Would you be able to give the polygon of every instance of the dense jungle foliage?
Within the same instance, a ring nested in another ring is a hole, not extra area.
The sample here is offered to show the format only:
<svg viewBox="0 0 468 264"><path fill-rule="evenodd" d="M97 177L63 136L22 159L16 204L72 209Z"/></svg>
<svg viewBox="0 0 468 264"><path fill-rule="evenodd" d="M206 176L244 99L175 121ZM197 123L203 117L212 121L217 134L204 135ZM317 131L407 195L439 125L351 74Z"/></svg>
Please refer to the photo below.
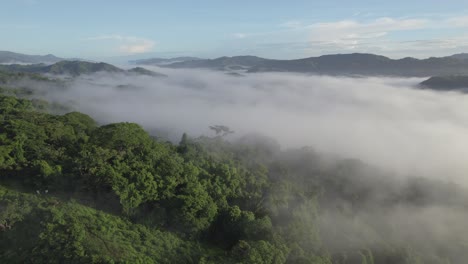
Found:
<svg viewBox="0 0 468 264"><path fill-rule="evenodd" d="M0 263L318 263L361 264L384 263L458 263L468 255L468 245L464 230L450 242L425 245L408 240L393 239L391 234L399 231L399 224L383 227L363 216L362 212L385 210L404 204L415 208L446 202L449 193L454 206L466 208L467 200L462 191L448 183L413 178L397 181L390 180L387 174L356 160L328 160L310 148L283 150L272 140L259 136L246 136L238 140L227 141L221 136L193 138L185 134L177 145L149 134L139 125L131 123L98 124L90 117L77 111L55 116L50 110L57 107L44 101L20 98L21 91L3 88L0 102Z"/></svg>

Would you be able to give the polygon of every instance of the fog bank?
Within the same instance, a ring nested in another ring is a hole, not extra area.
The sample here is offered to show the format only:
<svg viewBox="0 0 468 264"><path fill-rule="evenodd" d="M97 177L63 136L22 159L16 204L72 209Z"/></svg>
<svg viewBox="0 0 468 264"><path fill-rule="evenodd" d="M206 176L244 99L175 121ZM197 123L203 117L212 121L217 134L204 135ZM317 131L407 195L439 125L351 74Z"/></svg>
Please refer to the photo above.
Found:
<svg viewBox="0 0 468 264"><path fill-rule="evenodd" d="M364 78L313 76L285 73L272 73L250 74L243 77L228 75L222 72L195 70L178 70L150 68L170 76L166 78L159 77L99 74L79 77L69 83L66 90L49 89L44 87L47 99L65 103L72 102L74 107L103 123L126 121L139 123L150 131L166 131L170 138L176 140L184 131L193 137L201 135L214 135L207 127L218 124L229 126L238 136L248 133L260 133L274 138L285 148L292 147L311 146L321 152L334 153L347 158L357 158L374 165L405 174L416 174L456 180L463 179L468 167L466 160L468 153L468 96L457 93L444 93L414 88L422 79L414 78Z"/></svg>

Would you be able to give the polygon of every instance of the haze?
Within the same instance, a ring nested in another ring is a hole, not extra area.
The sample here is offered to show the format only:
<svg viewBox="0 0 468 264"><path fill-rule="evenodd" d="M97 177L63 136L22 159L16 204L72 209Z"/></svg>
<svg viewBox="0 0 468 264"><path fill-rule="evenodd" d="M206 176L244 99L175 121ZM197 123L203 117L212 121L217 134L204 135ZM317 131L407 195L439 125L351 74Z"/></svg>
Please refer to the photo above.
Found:
<svg viewBox="0 0 468 264"><path fill-rule="evenodd" d="M236 132L233 138L252 133L257 133L268 136L278 141L284 149L310 146L322 152L347 158L356 158L377 166L406 175L422 175L465 182L464 176L468 168L465 158L468 154L468 142L464 139L468 132L468 98L465 94L416 89L420 78L363 78L315 76L281 73L250 74L243 77L234 77L221 72L197 70L171 70L159 68L151 68L170 76L166 78L156 78L145 76L130 77L122 75L97 74L73 79L65 91L46 89L48 99L62 103L72 103L73 107L94 117L102 123L127 121L139 123L155 135L177 142L184 131L191 136L213 135L208 126L218 124L228 126Z"/></svg>

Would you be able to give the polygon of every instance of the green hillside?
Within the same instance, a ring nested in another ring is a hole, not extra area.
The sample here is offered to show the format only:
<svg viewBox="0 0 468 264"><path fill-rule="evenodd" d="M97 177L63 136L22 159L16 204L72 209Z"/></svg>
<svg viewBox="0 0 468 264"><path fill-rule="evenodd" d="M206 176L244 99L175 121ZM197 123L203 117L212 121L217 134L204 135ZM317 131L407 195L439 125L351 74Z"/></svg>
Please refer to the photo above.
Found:
<svg viewBox="0 0 468 264"><path fill-rule="evenodd" d="M145 75L155 77L167 77L167 75L166 75L149 70L146 69L141 67L137 67L130 69L126 72L141 75Z"/></svg>
<svg viewBox="0 0 468 264"><path fill-rule="evenodd" d="M69 74L73 76L77 76L83 74L90 74L98 72L104 72L117 73L124 72L123 70L112 65L105 63L96 63L81 61L62 61L46 67L42 71L43 73L58 74Z"/></svg>
<svg viewBox="0 0 468 264"><path fill-rule="evenodd" d="M383 215L403 207L416 211L449 204L451 208L467 208L468 199L464 190L447 183L414 178L403 184L357 160L338 160L325 166L320 155L309 148L283 151L271 139L246 137L237 142L226 142L221 136L192 138L184 134L179 144L156 140L136 123L117 123L100 126L89 116L76 112L59 115L47 114L47 101L38 106L36 102L0 94L0 228L0 263L336 263L340 264L401 263L455 264L467 258L466 225L457 226L457 234L437 235L421 245L419 236L432 233L422 228L413 239L405 239L401 230L411 230L421 225L409 222L393 226L384 219L368 217L371 212ZM438 219L425 219L430 223Z"/></svg>
<svg viewBox="0 0 468 264"><path fill-rule="evenodd" d="M7 51L0 51L0 63L53 63L61 61L63 59L55 56L51 54L45 55L29 55L18 53Z"/></svg>

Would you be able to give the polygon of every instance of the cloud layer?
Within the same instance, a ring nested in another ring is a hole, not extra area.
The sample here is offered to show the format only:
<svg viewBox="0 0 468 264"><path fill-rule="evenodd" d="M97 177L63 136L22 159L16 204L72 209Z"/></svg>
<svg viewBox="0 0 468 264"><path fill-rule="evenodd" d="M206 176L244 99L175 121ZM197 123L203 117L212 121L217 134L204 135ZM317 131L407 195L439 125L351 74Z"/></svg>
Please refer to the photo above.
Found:
<svg viewBox="0 0 468 264"><path fill-rule="evenodd" d="M322 44L327 45L331 44L346 49L353 49L358 48L358 45L362 44L362 41L384 37L390 32L412 30L424 28L428 23L428 21L423 19L396 19L385 17L367 22L359 22L352 20L345 20L327 23L316 23L308 26L311 32L312 40L314 42L322 42Z"/></svg>
<svg viewBox="0 0 468 264"><path fill-rule="evenodd" d="M321 178L326 189L320 198L320 213L316 216L314 207L303 206L301 213L294 215L303 223L311 222L314 228L318 227L323 244L330 253L340 254L366 248L374 250L377 254L388 249L404 249L409 246L428 256L442 254L451 256L453 263L464 263L467 251L457 245L467 245L468 215L466 211L468 182L466 178L468 149L468 95L417 89L420 78L360 78L317 76L281 73L250 74L243 77L237 77L221 72L193 70L154 69L170 76L166 78L109 74L103 73L73 79L64 87L41 86L36 83L20 83L20 87L29 86L40 90L47 99L69 105L90 115L102 123L129 121L140 123L155 136L166 136L178 142L182 132L188 132L191 137L214 134L207 128L211 125L226 125L236 132L230 139L250 133L260 133L276 139L284 148L310 146L326 155L318 155L308 148L283 151L276 158L289 168L286 176L292 179ZM387 170L368 166L353 166L353 162L335 159L336 155L342 158L357 158ZM265 203L275 211L289 203L273 203ZM280 183L277 188L279 196L285 194ZM304 232L305 239L310 239L310 233Z"/></svg>
<svg viewBox="0 0 468 264"><path fill-rule="evenodd" d="M229 126L238 136L249 133L260 133L274 138L284 147L311 146L323 152L338 154L346 158L358 158L375 165L406 174L416 174L457 180L464 179L468 166L465 159L468 155L468 96L456 93L441 93L414 88L421 79L381 78L344 78L273 73L248 75L244 77L229 76L221 72L157 69L170 76L166 78L139 77L99 75L82 77L72 82L65 92L51 92L47 95L50 99L65 103L72 102L77 109L91 115L103 123L125 121L138 122L151 131L165 131L171 139L178 140L182 132L187 132L192 136L211 135L208 126L217 124Z"/></svg>
<svg viewBox="0 0 468 264"><path fill-rule="evenodd" d="M329 53L360 52L376 53L394 57L405 57L409 56L418 57L444 56L455 53L465 52L468 47L468 39L464 36L463 31L468 25L468 18L464 16L445 17L441 16L403 17L370 17L360 14L351 18L332 21L318 21L310 24L300 20L287 21L279 24L278 36L285 35L289 36L288 40L294 39L298 41L307 35L307 40L302 41L304 45L301 49L308 55L320 55ZM284 47L291 47L288 43L284 43ZM264 34L263 39L267 38Z"/></svg>

